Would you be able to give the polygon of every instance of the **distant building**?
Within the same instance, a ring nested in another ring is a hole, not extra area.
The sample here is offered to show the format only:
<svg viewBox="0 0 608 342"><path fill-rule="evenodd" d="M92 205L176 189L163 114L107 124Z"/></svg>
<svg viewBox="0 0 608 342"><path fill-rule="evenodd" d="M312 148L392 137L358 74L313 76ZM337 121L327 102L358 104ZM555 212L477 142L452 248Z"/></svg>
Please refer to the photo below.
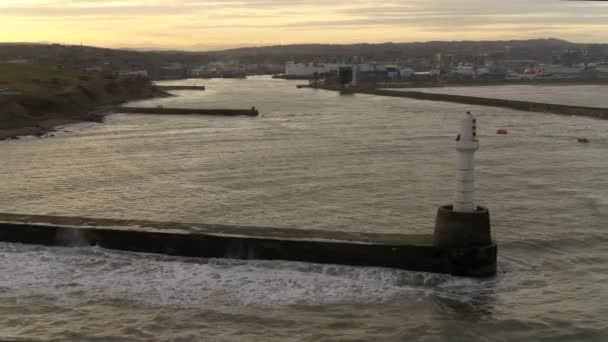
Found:
<svg viewBox="0 0 608 342"><path fill-rule="evenodd" d="M249 69L247 66L242 66L237 63L211 62L204 66L201 66L190 71L190 76L200 78L246 78L248 70L254 70L254 68ZM258 67L258 64L253 66ZM254 73L253 71L250 72Z"/></svg>
<svg viewBox="0 0 608 342"><path fill-rule="evenodd" d="M608 77L608 63L606 64L598 64L593 67L593 68L599 75L600 76L604 77Z"/></svg>
<svg viewBox="0 0 608 342"><path fill-rule="evenodd" d="M187 77L187 71L185 67L180 63L172 63L161 66L158 70L158 78L163 79L176 79L183 78Z"/></svg>
<svg viewBox="0 0 608 342"><path fill-rule="evenodd" d="M450 73L454 75L464 76L469 77L475 77L476 73L475 66L471 65L459 65L452 68Z"/></svg>
<svg viewBox="0 0 608 342"><path fill-rule="evenodd" d="M344 65L336 64L314 63L297 63L290 61L285 64L285 74L286 78L302 78L313 77L316 75L322 75L331 72L337 72L341 66L346 66Z"/></svg>
<svg viewBox="0 0 608 342"><path fill-rule="evenodd" d="M486 75L490 73L490 66L484 65L480 66L469 64L462 64L452 68L450 73L453 75L462 77L475 78L480 77Z"/></svg>
<svg viewBox="0 0 608 342"><path fill-rule="evenodd" d="M574 66L552 65L547 66L541 66L540 71L541 69L540 75L547 76L578 76L582 74L585 70L585 66Z"/></svg>
<svg viewBox="0 0 608 342"><path fill-rule="evenodd" d="M355 64L339 63L297 63L290 61L285 64L285 78L300 78L304 79L309 78L313 78L316 76L320 77L332 73L338 73L341 68L353 68ZM367 72L375 70L375 66L371 64L356 64L359 72Z"/></svg>

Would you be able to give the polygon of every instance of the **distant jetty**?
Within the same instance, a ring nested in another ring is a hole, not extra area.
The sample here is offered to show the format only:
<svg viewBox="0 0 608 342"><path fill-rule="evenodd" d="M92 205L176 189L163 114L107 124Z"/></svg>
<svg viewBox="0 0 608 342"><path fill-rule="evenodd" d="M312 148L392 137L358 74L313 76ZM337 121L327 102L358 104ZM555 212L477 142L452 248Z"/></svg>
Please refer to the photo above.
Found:
<svg viewBox="0 0 608 342"><path fill-rule="evenodd" d="M259 111L253 107L250 109L208 109L186 108L177 108L155 107L118 107L115 112L124 113L145 114L168 115L204 115L227 116L259 116Z"/></svg>
<svg viewBox="0 0 608 342"><path fill-rule="evenodd" d="M344 94L355 94L357 93L381 96L410 98L420 100L440 101L483 106L489 106L506 108L524 111L553 113L563 115L569 115L590 117L600 119L608 119L608 108L576 106L535 102L490 98L471 96L431 93L416 91L398 91L367 88L345 88L333 86L313 86L301 85L297 88L306 88L321 89L335 91L339 91Z"/></svg>
<svg viewBox="0 0 608 342"><path fill-rule="evenodd" d="M203 86L198 86L178 85L157 85L158 88L162 90L168 91L173 90L192 90L205 91L207 87Z"/></svg>

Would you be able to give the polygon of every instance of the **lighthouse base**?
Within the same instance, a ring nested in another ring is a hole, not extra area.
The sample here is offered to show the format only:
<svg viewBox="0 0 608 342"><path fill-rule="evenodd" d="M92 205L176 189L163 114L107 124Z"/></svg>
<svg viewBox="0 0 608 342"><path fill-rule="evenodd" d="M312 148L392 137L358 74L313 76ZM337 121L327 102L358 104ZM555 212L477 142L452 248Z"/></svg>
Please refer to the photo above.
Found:
<svg viewBox="0 0 608 342"><path fill-rule="evenodd" d="M447 205L439 207L436 218L434 234L434 244L439 247L454 248L460 248L486 246L491 244L490 214L487 208L479 206L475 212L455 212L452 205Z"/></svg>
<svg viewBox="0 0 608 342"><path fill-rule="evenodd" d="M455 212L452 205L446 205L439 208L437 213L433 241L434 246L449 253L452 261L451 268L451 273L457 275L477 276L492 275L496 273L497 244L491 239L490 216L488 208L479 206L475 212Z"/></svg>

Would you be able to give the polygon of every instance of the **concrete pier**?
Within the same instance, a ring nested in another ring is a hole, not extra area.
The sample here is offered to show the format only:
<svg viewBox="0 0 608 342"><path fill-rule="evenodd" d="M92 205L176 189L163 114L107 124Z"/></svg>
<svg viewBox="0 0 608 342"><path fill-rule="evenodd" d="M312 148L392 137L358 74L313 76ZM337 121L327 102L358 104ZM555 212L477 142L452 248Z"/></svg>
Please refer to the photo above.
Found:
<svg viewBox="0 0 608 342"><path fill-rule="evenodd" d="M608 108L576 106L535 102L500 99L458 95L444 94L415 91L399 91L368 88L345 88L333 86L317 86L301 85L297 88L311 88L335 91L339 91L344 94L365 94L381 96L409 98L420 100L440 101L483 106L499 107L525 111L551 113L565 115L572 115L590 117L600 119L608 119Z"/></svg>
<svg viewBox="0 0 608 342"><path fill-rule="evenodd" d="M203 86L196 86L178 85L165 85L161 86L156 86L162 90L192 90L205 91L207 87Z"/></svg>
<svg viewBox="0 0 608 342"><path fill-rule="evenodd" d="M177 108L155 107L119 107L116 112L124 113L168 115L205 115L228 116L259 116L259 111L253 107L250 109L208 109L186 108Z"/></svg>
<svg viewBox="0 0 608 342"><path fill-rule="evenodd" d="M433 245L433 235L380 234L276 228L130 220L96 219L92 218L9 214L0 214L0 241L53 246L99 246L110 249L181 256L244 259L281 260L365 266L374 266L475 277L485 277L495 275L497 248L495 244L466 247L448 247Z"/></svg>

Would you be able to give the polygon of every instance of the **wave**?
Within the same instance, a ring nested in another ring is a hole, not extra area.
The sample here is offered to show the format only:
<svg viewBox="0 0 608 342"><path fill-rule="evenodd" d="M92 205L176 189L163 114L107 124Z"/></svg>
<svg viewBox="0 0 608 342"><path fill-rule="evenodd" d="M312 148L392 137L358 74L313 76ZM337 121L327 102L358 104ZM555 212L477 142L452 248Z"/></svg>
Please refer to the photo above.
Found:
<svg viewBox="0 0 608 342"><path fill-rule="evenodd" d="M150 305L198 306L211 304L225 306L238 304L268 306L302 304L311 305L334 303L384 303L404 298L431 296L466 301L473 295L495 283L496 279L480 280L457 278L452 276L381 268L313 264L296 262L185 258L104 250L98 247L75 248L43 247L0 243L0 268L4 270L0 276L0 297L48 296L58 298L79 297L83 300L102 300L115 298L132 299Z"/></svg>

